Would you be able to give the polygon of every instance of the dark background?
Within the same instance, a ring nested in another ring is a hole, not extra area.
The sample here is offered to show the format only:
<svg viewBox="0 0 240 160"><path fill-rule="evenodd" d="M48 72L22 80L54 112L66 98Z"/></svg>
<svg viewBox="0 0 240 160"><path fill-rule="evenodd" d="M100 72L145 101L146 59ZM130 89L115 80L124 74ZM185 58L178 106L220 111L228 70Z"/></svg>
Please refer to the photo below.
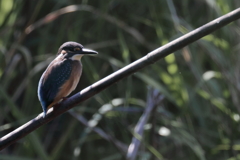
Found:
<svg viewBox="0 0 240 160"><path fill-rule="evenodd" d="M65 113L49 123L41 127L21 140L0 152L0 160L23 160L40 159L63 160L67 159L100 160L110 160L125 159L126 152L122 152L113 144L118 140L127 148L133 136L133 130L147 105L147 97L153 89L157 89L165 97L162 103L156 106L145 128L144 135L137 159L143 160L154 159L160 159L177 160L181 159L200 160L208 159L229 160L237 160L240 156L239 152L240 148L240 113L240 71L239 37L240 33L239 20L221 29L147 67L115 84L71 110L76 116L82 116L113 137L113 141L107 141L98 134L90 130L69 113ZM4 135L38 115L42 110L37 97L37 87L40 76L51 61L55 56L60 45L67 41L76 41L88 48L96 50L100 53L95 57L83 57L83 74L75 93L145 55L151 51L204 24L239 7L240 0L218 0L214 1L202 0L109 0L102 1L85 0L0 0L0 137ZM111 107L108 112L103 111Z"/></svg>

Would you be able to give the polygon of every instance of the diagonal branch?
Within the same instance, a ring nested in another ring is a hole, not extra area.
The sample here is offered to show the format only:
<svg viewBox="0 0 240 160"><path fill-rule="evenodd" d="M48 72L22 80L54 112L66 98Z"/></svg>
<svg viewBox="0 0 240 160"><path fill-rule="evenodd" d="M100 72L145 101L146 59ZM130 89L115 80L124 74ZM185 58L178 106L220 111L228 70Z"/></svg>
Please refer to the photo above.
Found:
<svg viewBox="0 0 240 160"><path fill-rule="evenodd" d="M108 141L113 143L117 149L118 149L123 153L125 154L127 151L127 145L126 145L120 141L119 141L110 135L106 133L101 129L97 127L94 127L90 126L88 122L83 116L79 115L72 111L69 111L70 114L83 124L89 129L95 132L104 139Z"/></svg>
<svg viewBox="0 0 240 160"><path fill-rule="evenodd" d="M42 118L42 114L39 115L25 124L1 138L0 139L0 150L1 150L15 142L28 134L44 124L45 124L52 120L56 117L62 114L76 105L91 97L110 86L120 80L149 65L170 54L205 36L210 33L240 18L240 8L237 9L206 24L173 41L149 53L145 56L130 64L121 69L102 79L69 98L58 105L54 110L52 109L50 110L45 118Z"/></svg>
<svg viewBox="0 0 240 160"><path fill-rule="evenodd" d="M128 160L135 160L138 153L139 148L141 143L144 138L143 139L144 133L144 127L148 121L149 118L155 107L156 108L161 103L164 98L164 96L156 89L151 88L148 90L147 103L146 107L144 111L144 112L140 118L136 126L135 125L132 141L128 148L127 156L126 156ZM161 159L163 158L158 157Z"/></svg>

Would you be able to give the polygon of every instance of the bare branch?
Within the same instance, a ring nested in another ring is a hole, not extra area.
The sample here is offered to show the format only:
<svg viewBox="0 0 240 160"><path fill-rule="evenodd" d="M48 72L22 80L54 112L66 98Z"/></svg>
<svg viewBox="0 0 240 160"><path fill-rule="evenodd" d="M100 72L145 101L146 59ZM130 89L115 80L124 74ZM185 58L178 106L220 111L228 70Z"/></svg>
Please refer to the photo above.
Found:
<svg viewBox="0 0 240 160"><path fill-rule="evenodd" d="M108 141L113 143L116 147L118 149L123 153L125 154L127 151L127 145L126 145L120 141L116 139L112 136L108 134L101 129L97 127L93 126L95 127L90 126L88 122L82 115L78 115L78 114L72 111L69 111L70 114L83 124L91 130L95 132L104 139Z"/></svg>
<svg viewBox="0 0 240 160"><path fill-rule="evenodd" d="M76 105L91 97L110 86L120 80L159 60L160 59L178 50L216 30L240 18L240 8L235 10L200 27L177 39L151 52L145 56L106 77L102 79L66 100L59 104L54 110L52 108L44 119L41 114L28 122L0 139L0 150L6 147L25 136L39 127L47 123L68 110L72 108Z"/></svg>
<svg viewBox="0 0 240 160"><path fill-rule="evenodd" d="M140 146L142 139L143 141L144 128L150 116L150 115L154 109L155 108L161 103L164 98L164 96L156 89L150 88L148 92L147 103L147 105L144 112L140 118L136 126L135 127L131 144L129 145L127 155L127 160L135 160Z"/></svg>

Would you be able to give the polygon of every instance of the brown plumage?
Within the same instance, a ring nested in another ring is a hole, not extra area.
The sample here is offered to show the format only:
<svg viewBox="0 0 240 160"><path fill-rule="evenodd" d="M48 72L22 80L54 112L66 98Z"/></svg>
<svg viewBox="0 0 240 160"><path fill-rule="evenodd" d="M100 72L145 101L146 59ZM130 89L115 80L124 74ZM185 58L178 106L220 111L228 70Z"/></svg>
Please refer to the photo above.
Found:
<svg viewBox="0 0 240 160"><path fill-rule="evenodd" d="M82 68L81 59L83 55L92 54L97 54L97 52L92 50L86 49L84 49L82 45L78 43L74 42L66 42L59 48L58 52L58 56L52 61L43 74L39 82L38 89L38 96L42 106L44 112L44 116L49 108L50 108L67 96L75 89L78 83L82 73Z"/></svg>
<svg viewBox="0 0 240 160"><path fill-rule="evenodd" d="M80 77L82 73L82 64L76 60L75 60L71 63L73 63L72 68L71 74L68 80L66 80L66 82L61 86L60 90L56 96L54 100L53 104L59 102L63 97L67 97L77 86L78 83L80 79ZM50 106L51 105L47 106L50 107Z"/></svg>

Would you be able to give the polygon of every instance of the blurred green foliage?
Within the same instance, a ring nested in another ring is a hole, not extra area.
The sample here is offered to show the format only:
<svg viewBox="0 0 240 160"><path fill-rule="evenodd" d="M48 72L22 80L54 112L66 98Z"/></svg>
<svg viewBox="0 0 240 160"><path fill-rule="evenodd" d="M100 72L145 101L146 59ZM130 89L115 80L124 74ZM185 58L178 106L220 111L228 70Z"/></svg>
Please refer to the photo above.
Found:
<svg viewBox="0 0 240 160"><path fill-rule="evenodd" d="M113 144L119 141L127 148L133 136L133 130L146 106L147 88L152 87L159 90L165 97L163 102L152 114L145 130L142 146L139 150L138 160L157 159L167 159L171 160L188 159L200 159L237 160L240 156L240 114L240 68L239 39L240 33L239 20L229 25L170 55L158 62L119 82L74 108L71 112L86 118L90 124L97 127L114 139L108 141L98 134L80 123L76 116L66 113L40 128L21 140L0 152L0 160L22 160L41 159L62 160L69 159L108 160L125 159L126 152L122 152ZM54 57L59 46L66 41L76 41L99 52L98 57L84 57L82 61L84 67L81 79L75 93L117 70L142 57L152 50L210 21L239 7L240 1L217 0L213 1L205 0L152 0L148 1L130 0L108 0L104 1L82 0L44 0L0 0L0 106L0 136L4 135L36 116L42 111L37 95L37 87L39 79L44 70ZM164 134L167 130L170 134ZM69 6L63 10L59 9Z"/></svg>

